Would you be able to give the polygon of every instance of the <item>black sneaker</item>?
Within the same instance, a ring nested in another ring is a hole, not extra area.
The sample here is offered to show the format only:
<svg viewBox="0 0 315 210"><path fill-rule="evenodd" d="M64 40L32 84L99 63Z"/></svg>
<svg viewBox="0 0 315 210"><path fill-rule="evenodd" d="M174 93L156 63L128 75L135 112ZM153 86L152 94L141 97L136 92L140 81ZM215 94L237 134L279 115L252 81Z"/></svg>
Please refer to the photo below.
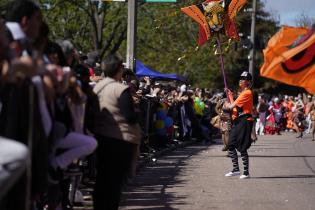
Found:
<svg viewBox="0 0 315 210"><path fill-rule="evenodd" d="M83 171L81 166L77 164L70 164L67 168L64 173L65 173L65 176L75 176L82 175Z"/></svg>
<svg viewBox="0 0 315 210"><path fill-rule="evenodd" d="M227 151L228 149L227 145L226 147L225 145L222 149L222 151Z"/></svg>

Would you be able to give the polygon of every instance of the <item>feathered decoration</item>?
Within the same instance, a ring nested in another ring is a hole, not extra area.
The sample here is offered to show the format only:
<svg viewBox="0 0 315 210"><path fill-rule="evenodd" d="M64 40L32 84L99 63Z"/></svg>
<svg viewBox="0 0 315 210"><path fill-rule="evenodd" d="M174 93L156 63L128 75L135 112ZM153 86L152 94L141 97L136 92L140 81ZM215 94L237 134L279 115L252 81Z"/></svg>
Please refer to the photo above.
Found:
<svg viewBox="0 0 315 210"><path fill-rule="evenodd" d="M212 37L214 33L224 32L227 37L235 40L239 40L239 37L236 31L234 20L236 15L248 0L207 0L200 4L192 5L187 7L181 8L181 11L189 16L199 24L199 32L198 45L201 46Z"/></svg>

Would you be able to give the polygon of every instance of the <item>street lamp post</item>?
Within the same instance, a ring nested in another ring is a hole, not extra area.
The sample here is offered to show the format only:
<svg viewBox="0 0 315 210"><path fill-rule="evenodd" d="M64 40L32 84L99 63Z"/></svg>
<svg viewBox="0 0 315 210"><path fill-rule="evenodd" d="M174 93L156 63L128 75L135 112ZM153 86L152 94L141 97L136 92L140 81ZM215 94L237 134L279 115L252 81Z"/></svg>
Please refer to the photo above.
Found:
<svg viewBox="0 0 315 210"><path fill-rule="evenodd" d="M134 72L135 72L135 56L136 48L135 50L136 44L135 42L136 40L137 23L136 25L137 17L137 0L128 0L128 15L127 42L127 49L126 64L127 68L128 68Z"/></svg>
<svg viewBox="0 0 315 210"><path fill-rule="evenodd" d="M136 46L136 42L137 36L136 38L137 32L137 6L138 0L128 0L128 15L127 36L127 44L126 67L135 72L135 62ZM155 3L176 3L177 0L143 0L140 2ZM101 0L104 1L119 1L124 2L127 0Z"/></svg>

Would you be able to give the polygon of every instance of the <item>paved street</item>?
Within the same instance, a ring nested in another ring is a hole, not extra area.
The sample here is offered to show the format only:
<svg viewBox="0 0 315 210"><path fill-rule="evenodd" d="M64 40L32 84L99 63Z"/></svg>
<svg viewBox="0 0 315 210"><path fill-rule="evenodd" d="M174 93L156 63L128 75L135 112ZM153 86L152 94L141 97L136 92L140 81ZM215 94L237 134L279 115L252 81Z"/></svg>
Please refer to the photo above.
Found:
<svg viewBox="0 0 315 210"><path fill-rule="evenodd" d="M249 149L251 179L241 180L237 177L223 177L231 168L231 161L221 149L221 144L207 146L202 144L187 147L170 153L144 168L125 191L120 209L185 209L190 210L195 209L200 210L204 209L241 210L308 210L315 209L315 142L312 142L310 136L306 136L302 141L296 139L295 134L287 133L280 136L276 135L259 137L258 142Z"/></svg>

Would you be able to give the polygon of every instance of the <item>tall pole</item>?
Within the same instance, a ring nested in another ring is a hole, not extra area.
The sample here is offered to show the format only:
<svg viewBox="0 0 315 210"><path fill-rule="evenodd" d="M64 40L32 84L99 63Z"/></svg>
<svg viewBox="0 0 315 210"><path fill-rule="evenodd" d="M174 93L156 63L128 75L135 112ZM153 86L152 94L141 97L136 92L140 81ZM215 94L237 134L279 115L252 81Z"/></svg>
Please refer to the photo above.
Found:
<svg viewBox="0 0 315 210"><path fill-rule="evenodd" d="M135 71L135 61L136 43L136 39L137 23L136 25L137 17L137 0L128 0L128 15L127 42L127 53L126 62L127 68L131 69L134 73Z"/></svg>
<svg viewBox="0 0 315 210"><path fill-rule="evenodd" d="M221 43L219 33L217 33L216 36L217 44L218 44L217 48L219 52L221 68L221 71L224 83L224 87L225 89L228 102L231 102L231 99L229 98L228 89L227 81L225 71L224 65L223 52L221 47Z"/></svg>
<svg viewBox="0 0 315 210"><path fill-rule="evenodd" d="M255 77L254 77L255 55L255 34L256 16L256 0L253 0L252 4L251 27L251 33L250 38L251 44L251 48L249 56L249 71L251 74L253 78L253 83Z"/></svg>

